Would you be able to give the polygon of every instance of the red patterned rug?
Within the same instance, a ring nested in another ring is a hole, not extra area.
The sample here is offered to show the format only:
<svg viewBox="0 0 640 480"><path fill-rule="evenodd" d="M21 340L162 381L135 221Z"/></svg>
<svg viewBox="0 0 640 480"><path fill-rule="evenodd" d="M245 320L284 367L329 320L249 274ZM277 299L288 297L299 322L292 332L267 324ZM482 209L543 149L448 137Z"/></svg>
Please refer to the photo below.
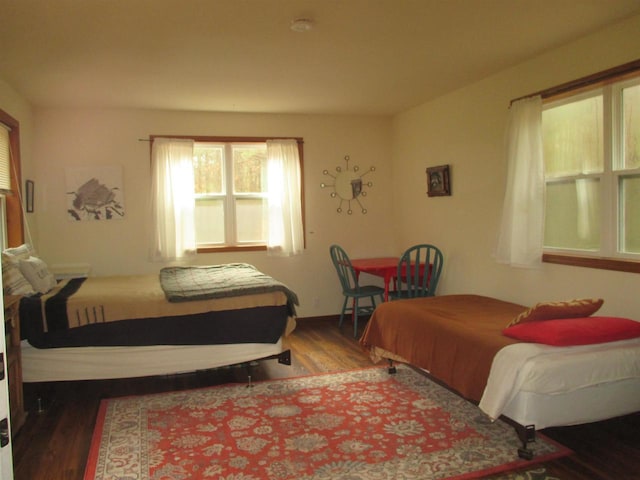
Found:
<svg viewBox="0 0 640 480"><path fill-rule="evenodd" d="M519 445L514 429L502 422L490 423L477 407L434 383L409 367L399 366L397 375L389 375L385 369L377 368L255 383L251 388L241 384L225 385L203 389L104 400L101 404L84 480L136 479L141 480L190 479L240 480L287 479L470 479L520 468L568 454L569 450L539 435L532 447L535 453L534 461L519 460L516 450Z"/></svg>

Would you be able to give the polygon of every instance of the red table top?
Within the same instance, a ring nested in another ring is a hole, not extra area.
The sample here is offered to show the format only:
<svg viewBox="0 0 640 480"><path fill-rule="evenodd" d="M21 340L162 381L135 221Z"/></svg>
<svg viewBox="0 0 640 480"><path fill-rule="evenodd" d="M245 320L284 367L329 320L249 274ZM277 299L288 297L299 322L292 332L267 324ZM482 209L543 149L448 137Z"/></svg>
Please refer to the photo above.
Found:
<svg viewBox="0 0 640 480"><path fill-rule="evenodd" d="M377 258L371 258L355 259L351 261L352 265L356 271L363 272L385 277L388 276L393 276L396 274L399 257L381 257Z"/></svg>

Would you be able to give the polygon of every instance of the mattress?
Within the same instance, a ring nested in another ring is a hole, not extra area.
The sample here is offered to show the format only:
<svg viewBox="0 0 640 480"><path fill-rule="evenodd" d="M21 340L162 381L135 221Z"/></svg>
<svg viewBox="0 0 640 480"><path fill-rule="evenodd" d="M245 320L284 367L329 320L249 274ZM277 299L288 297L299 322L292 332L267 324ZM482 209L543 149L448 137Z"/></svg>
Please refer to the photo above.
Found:
<svg viewBox="0 0 640 480"><path fill-rule="evenodd" d="M537 399L540 404L544 399L580 397L580 393L596 391L601 395L609 385L614 391L618 385L631 389L628 395L615 395L615 402L625 407L609 412L609 417L640 410L640 337L635 339L581 346L557 347L533 343L521 343L505 347L495 356L485 390L479 405L482 410L494 419L503 414L508 416L515 415L530 423L534 418L527 418L524 405ZM602 398L595 397L583 401L563 411L560 405L552 414L572 417L571 422L580 422L580 415L571 410L581 408L586 411L588 405L600 405L599 412L608 412L612 404L602 404ZM557 425L557 421L542 420L545 416L539 415L534 424L538 425L552 423ZM543 403L551 404L550 400Z"/></svg>
<svg viewBox="0 0 640 480"><path fill-rule="evenodd" d="M286 294L278 291L266 293L173 303L166 300L157 275L90 277L70 297L65 293L77 278L63 281L49 293L41 297L24 297L20 305L21 335L32 345L39 348L94 346L198 345L205 344L260 343L276 343L291 325L290 309Z"/></svg>

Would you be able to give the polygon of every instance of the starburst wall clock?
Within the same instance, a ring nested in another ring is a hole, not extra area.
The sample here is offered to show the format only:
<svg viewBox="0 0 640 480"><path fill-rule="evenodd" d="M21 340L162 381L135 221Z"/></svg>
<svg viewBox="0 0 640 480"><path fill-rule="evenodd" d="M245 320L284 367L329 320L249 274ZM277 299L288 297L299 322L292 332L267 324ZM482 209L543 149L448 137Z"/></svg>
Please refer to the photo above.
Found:
<svg viewBox="0 0 640 480"><path fill-rule="evenodd" d="M347 154L344 158L346 165L344 169L340 166L336 167L335 172L331 172L325 169L322 174L333 178L333 183L321 183L321 188L332 188L330 196L339 200L337 212L342 213L346 207L346 213L350 215L353 213L352 202L356 203L360 208L362 213L366 214L367 210L363 205L361 199L367 196L366 188L371 188L374 184L370 181L366 182L362 179L367 174L375 172L375 167L371 167L367 170L361 173L358 166L354 165L352 169L349 168L350 157Z"/></svg>

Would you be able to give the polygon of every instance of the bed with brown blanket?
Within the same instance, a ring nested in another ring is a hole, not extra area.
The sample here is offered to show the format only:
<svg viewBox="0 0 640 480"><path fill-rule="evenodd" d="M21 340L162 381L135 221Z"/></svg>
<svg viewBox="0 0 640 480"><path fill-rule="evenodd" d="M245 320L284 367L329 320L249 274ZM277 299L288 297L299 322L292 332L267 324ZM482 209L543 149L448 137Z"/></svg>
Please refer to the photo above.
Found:
<svg viewBox="0 0 640 480"><path fill-rule="evenodd" d="M375 310L360 341L374 360L389 359L408 363L426 370L436 379L441 381L464 397L477 403L493 419L503 415L524 426L533 425L536 429L595 421L640 411L640 338L628 338L623 340L574 346L556 346L518 340L505 336L502 332L513 319L528 309L524 306L478 295L447 295L383 303Z"/></svg>
<svg viewBox="0 0 640 480"><path fill-rule="evenodd" d="M96 277L63 280L47 294L23 298L20 305L21 333L23 340L23 375L25 381L73 380L95 378L111 378L166 374L244 362L282 353L282 338L295 328L295 306L299 303L296 294L280 282L247 264L225 264L199 267L173 267L162 269L159 275Z"/></svg>

